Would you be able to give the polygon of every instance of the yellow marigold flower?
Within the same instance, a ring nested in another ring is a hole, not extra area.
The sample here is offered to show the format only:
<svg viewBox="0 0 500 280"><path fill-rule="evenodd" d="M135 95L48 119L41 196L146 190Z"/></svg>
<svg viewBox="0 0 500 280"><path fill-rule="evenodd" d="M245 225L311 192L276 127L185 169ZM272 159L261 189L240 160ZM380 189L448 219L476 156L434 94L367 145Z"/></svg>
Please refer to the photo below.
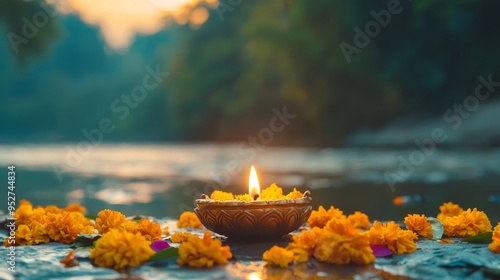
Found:
<svg viewBox="0 0 500 280"><path fill-rule="evenodd" d="M355 213L350 215L347 217L350 222L357 228L369 228L370 226L369 216L364 213L357 211L355 211Z"/></svg>
<svg viewBox="0 0 500 280"><path fill-rule="evenodd" d="M284 248L279 247L275 245L270 249L264 252L263 255L263 260L267 261L268 264L273 265L278 265L282 268L286 268L290 263L294 261L294 253Z"/></svg>
<svg viewBox="0 0 500 280"><path fill-rule="evenodd" d="M33 206L31 202L25 199L21 199L19 203L19 206L24 205L28 205Z"/></svg>
<svg viewBox="0 0 500 280"><path fill-rule="evenodd" d="M236 200L241 201L254 201L254 199L248 194L243 194L241 195L235 195Z"/></svg>
<svg viewBox="0 0 500 280"><path fill-rule="evenodd" d="M126 222L126 217L121 213L117 211L113 211L109 209L105 209L105 210L100 211L97 216L95 223L95 226L99 233L103 234L107 232L112 229L116 229L120 227L122 224Z"/></svg>
<svg viewBox="0 0 500 280"><path fill-rule="evenodd" d="M119 226L119 229L123 229L124 230L132 233L136 233L138 230L138 226L137 222L136 222L132 220L126 220L124 223Z"/></svg>
<svg viewBox="0 0 500 280"><path fill-rule="evenodd" d="M302 198L304 197L302 193L294 188L292 192L291 192L286 195L286 199L297 199Z"/></svg>
<svg viewBox="0 0 500 280"><path fill-rule="evenodd" d="M413 253L416 249L416 244L415 242L418 238L417 234L409 230L405 230L401 229L399 225L393 222L383 223L376 221L370 229L366 234L369 239L369 243L373 245L385 245L395 254Z"/></svg>
<svg viewBox="0 0 500 280"><path fill-rule="evenodd" d="M68 212L64 211L58 214L52 213L48 213L45 217L45 221L47 225L47 231L50 238L55 241L68 244L73 242L76 238L78 234L89 234L93 233L94 229L89 220L84 217L80 212Z"/></svg>
<svg viewBox="0 0 500 280"><path fill-rule="evenodd" d="M145 236L148 241L152 242L152 241L161 239L162 230L159 224L155 222L152 222L144 218L143 218L139 221L138 232L140 233L144 236Z"/></svg>
<svg viewBox="0 0 500 280"><path fill-rule="evenodd" d="M327 212L323 206L319 206L318 210L313 210L308 220L307 225L308 226L312 228L315 227L323 228L328 222L330 220L334 218L338 218L344 216L342 211L338 209L331 206Z"/></svg>
<svg viewBox="0 0 500 280"><path fill-rule="evenodd" d="M214 264L221 265L227 264L228 260L232 255L228 246L223 246L220 240L211 238L210 232L205 232L203 239L202 239L195 235L188 236L188 240L180 244L179 251L179 258L176 262L180 265L188 265L192 267L212 267Z"/></svg>
<svg viewBox="0 0 500 280"><path fill-rule="evenodd" d="M433 231L432 227L430 223L425 215L421 215L415 214L411 215L409 214L406 218L405 216L404 222L407 228L408 229L412 231L425 238L433 238Z"/></svg>
<svg viewBox="0 0 500 280"><path fill-rule="evenodd" d="M187 241L188 237L192 236L193 234L186 232L177 232L173 234L170 239L172 243L181 243Z"/></svg>
<svg viewBox="0 0 500 280"><path fill-rule="evenodd" d="M70 212L79 212L83 214L88 210L83 206L82 206L78 203L73 203L68 205L67 205L65 209L63 210Z"/></svg>
<svg viewBox="0 0 500 280"><path fill-rule="evenodd" d="M447 217L457 216L461 214L464 211L463 208L458 205L451 202L446 202L448 203L444 203L438 208L440 209L440 213L437 215L437 219L442 222Z"/></svg>
<svg viewBox="0 0 500 280"><path fill-rule="evenodd" d="M32 245L34 244L34 240L33 235L30 229L27 225L21 225L16 229L15 234L16 232L15 240L16 238L16 244L21 245Z"/></svg>
<svg viewBox="0 0 500 280"><path fill-rule="evenodd" d="M50 205L46 206L44 210L45 210L45 213L51 213L58 214L64 212L62 211L65 211L57 206L53 205Z"/></svg>
<svg viewBox="0 0 500 280"><path fill-rule="evenodd" d="M32 214L33 216L33 207L31 204L25 203L26 204L21 204L16 210L14 213L14 218L16 218L16 224L19 225L25 224L28 219Z"/></svg>
<svg viewBox="0 0 500 280"><path fill-rule="evenodd" d="M199 228L203 227L200 221L196 215L195 213L187 211L186 211L180 215L179 220L177 223L177 227L180 228Z"/></svg>
<svg viewBox="0 0 500 280"><path fill-rule="evenodd" d="M449 237L468 237L476 235L482 233L486 232L491 231L492 226L490 221L487 216L483 211L478 211L475 207L472 211L470 208L468 210L463 212L457 216L447 217L442 221L444 228L444 234Z"/></svg>
<svg viewBox="0 0 500 280"><path fill-rule="evenodd" d="M316 241L318 237L322 232L321 228L315 227L311 231L303 230L300 235L292 235L293 242L289 243L286 249L294 253L295 260L298 262L306 262L313 253L316 245Z"/></svg>
<svg viewBox="0 0 500 280"><path fill-rule="evenodd" d="M232 193L228 192L221 191L219 190L214 190L210 196L211 199L216 200L223 201L228 200L232 200L234 199L234 195Z"/></svg>
<svg viewBox="0 0 500 280"><path fill-rule="evenodd" d="M493 241L488 246L491 251L495 253L500 253L500 221L495 228L494 228L492 237Z"/></svg>
<svg viewBox="0 0 500 280"><path fill-rule="evenodd" d="M369 245L370 245L368 237L361 233L361 231L355 228L353 224L344 216L329 221L317 239L314 254L315 258L330 263L341 264L345 264L353 262L359 264L367 264L375 261L375 257Z"/></svg>
<svg viewBox="0 0 500 280"><path fill-rule="evenodd" d="M261 200L275 200L284 199L285 197L281 188L274 183L272 185L262 191L260 196Z"/></svg>
<svg viewBox="0 0 500 280"><path fill-rule="evenodd" d="M121 273L128 271L131 267L135 267L139 266L150 259L150 257L155 253L150 247L151 242L139 233L134 234L129 232L117 229L111 229L95 242L95 247L90 250L90 259L93 259L95 264L101 267L105 267L113 269Z"/></svg>

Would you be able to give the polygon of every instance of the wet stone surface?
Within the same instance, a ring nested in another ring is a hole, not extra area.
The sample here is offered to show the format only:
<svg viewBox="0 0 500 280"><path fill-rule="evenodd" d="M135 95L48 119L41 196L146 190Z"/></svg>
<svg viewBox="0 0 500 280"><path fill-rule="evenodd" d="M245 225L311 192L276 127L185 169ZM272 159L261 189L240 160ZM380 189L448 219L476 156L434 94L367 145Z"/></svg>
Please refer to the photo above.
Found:
<svg viewBox="0 0 500 280"><path fill-rule="evenodd" d="M374 264L366 266L348 265L332 265L316 261L312 258L306 263L293 265L287 268L269 267L261 260L263 252L274 245L285 246L289 241L288 237L277 240L257 243L234 242L230 240L223 240L224 245L229 245L234 256L228 265L216 267L209 269L197 269L177 266L175 259L166 261L151 262L131 272L136 279L500 279L500 254L494 254L487 249L487 244L476 244L460 243L460 239L451 239L453 243L449 244L443 244L433 240L426 240L418 241L417 245L418 249L415 253L383 258L378 258ZM8 248L2 247L0 259L1 263L0 279L117 279L122 276L112 270L93 266L88 258L90 248L79 248L75 250L80 266L65 269L59 262L71 249L69 245L53 243L43 245L16 247L16 273L9 272L6 268ZM181 231L175 227L175 220L158 220L163 225L168 225L172 232ZM202 234L204 230L189 230L193 233ZM0 237L5 238L8 232L0 231Z"/></svg>

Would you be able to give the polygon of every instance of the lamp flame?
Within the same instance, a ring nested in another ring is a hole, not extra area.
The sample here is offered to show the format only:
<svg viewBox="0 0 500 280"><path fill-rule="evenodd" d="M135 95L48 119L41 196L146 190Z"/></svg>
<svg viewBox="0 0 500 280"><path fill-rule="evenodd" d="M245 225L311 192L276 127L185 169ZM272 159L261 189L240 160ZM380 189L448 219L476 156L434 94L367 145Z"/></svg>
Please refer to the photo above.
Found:
<svg viewBox="0 0 500 280"><path fill-rule="evenodd" d="M253 165L252 165L250 173L249 182L249 195L255 199L260 196L260 187L257 174L255 169Z"/></svg>

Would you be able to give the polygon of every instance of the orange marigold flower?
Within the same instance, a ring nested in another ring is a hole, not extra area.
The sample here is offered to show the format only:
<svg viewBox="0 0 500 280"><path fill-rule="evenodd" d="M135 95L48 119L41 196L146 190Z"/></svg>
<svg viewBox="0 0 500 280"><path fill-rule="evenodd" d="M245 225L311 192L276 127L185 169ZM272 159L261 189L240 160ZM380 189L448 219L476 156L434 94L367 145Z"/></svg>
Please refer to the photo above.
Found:
<svg viewBox="0 0 500 280"><path fill-rule="evenodd" d="M292 192L291 192L286 195L286 199L297 199L302 198L304 197L302 193L294 188Z"/></svg>
<svg viewBox="0 0 500 280"><path fill-rule="evenodd" d="M16 230L15 232L16 234L15 238L16 242L16 244L21 245L33 245L34 243L33 233L32 232L30 228L26 225L20 225Z"/></svg>
<svg viewBox="0 0 500 280"><path fill-rule="evenodd" d="M299 262L303 262L307 261L309 257L313 254L316 244L316 240L322 231L320 228L316 227L311 230L312 231L303 230L300 235L292 235L293 242L289 243L286 249L294 253L295 260Z"/></svg>
<svg viewBox="0 0 500 280"><path fill-rule="evenodd" d="M25 224L30 216L33 215L33 207L31 204L25 203L26 204L21 204L16 210L14 213L14 218L16 218L16 225L20 225Z"/></svg>
<svg viewBox="0 0 500 280"><path fill-rule="evenodd" d="M286 268L290 263L294 261L294 253L284 248L279 247L275 245L270 249L264 252L262 258L270 265L278 265L282 268Z"/></svg>
<svg viewBox="0 0 500 280"><path fill-rule="evenodd" d="M28 205L33 206L31 202L25 199L21 199L21 201L19 203L20 207L22 205Z"/></svg>
<svg viewBox="0 0 500 280"><path fill-rule="evenodd" d="M93 259L95 264L101 267L105 267L113 269L121 273L126 272L132 267L137 267L149 260L151 256L155 253L150 246L151 243L143 236L139 233L134 234L129 232L117 229L111 229L95 242L95 247L90 250L90 259Z"/></svg>
<svg viewBox="0 0 500 280"><path fill-rule="evenodd" d="M235 195L235 199L239 201L254 201L254 199L248 194L243 194L241 195Z"/></svg>
<svg viewBox="0 0 500 280"><path fill-rule="evenodd" d="M451 202L446 202L448 203L444 203L438 208L440 209L440 213L437 215L437 219L442 222L447 217L457 216L461 214L464 211L463 208L458 205Z"/></svg>
<svg viewBox="0 0 500 280"><path fill-rule="evenodd" d="M273 183L272 185L267 188L265 188L261 193L261 197L260 195L261 200L276 200L283 199L286 197L283 195L283 191L278 185L277 187L276 183Z"/></svg>
<svg viewBox="0 0 500 280"><path fill-rule="evenodd" d="M314 251L314 257L324 262L339 264L345 264L353 262L359 264L368 264L374 262L375 260L368 238L360 230L356 229L352 223L344 216L339 218L330 220L324 228L316 242L316 247Z"/></svg>
<svg viewBox="0 0 500 280"><path fill-rule="evenodd" d="M109 209L106 209L99 212L95 221L95 226L99 233L103 234L111 230L111 229L115 229L119 228L122 224L126 222L126 216L121 213L117 211L113 211Z"/></svg>
<svg viewBox="0 0 500 280"><path fill-rule="evenodd" d="M458 216L447 217L442 221L444 228L444 234L449 237L468 237L476 235L482 233L486 232L491 231L492 227L491 223L487 216L483 211L478 211L475 207L472 211L470 208L458 215Z"/></svg>
<svg viewBox="0 0 500 280"><path fill-rule="evenodd" d="M179 251L179 258L176 262L180 265L188 265L192 267L212 267L214 264L221 265L227 264L228 260L232 255L228 246L223 246L220 240L211 238L211 232L205 232L203 239L202 239L195 235L188 236L188 240L180 244Z"/></svg>
<svg viewBox="0 0 500 280"><path fill-rule="evenodd" d="M76 238L78 234L90 234L94 232L94 228L91 224L89 220L83 216L80 212L68 212L64 211L58 214L52 213L48 213L44 218L47 225L47 232L50 238L55 241L68 244L73 242Z"/></svg>
<svg viewBox="0 0 500 280"><path fill-rule="evenodd" d="M136 221L130 220L126 220L125 222L121 224L118 228L132 233L136 233L138 230L138 225Z"/></svg>
<svg viewBox="0 0 500 280"><path fill-rule="evenodd" d="M318 210L313 210L308 220L307 225L308 226L312 228L315 227L323 228L328 222L330 220L334 218L338 218L344 216L342 211L340 209L334 208L332 205L327 212L323 206L319 206Z"/></svg>
<svg viewBox="0 0 500 280"><path fill-rule="evenodd" d="M148 219L143 218L139 221L138 232L140 233L149 241L153 242L152 241L161 239L162 231L160 226L158 223L149 221Z"/></svg>
<svg viewBox="0 0 500 280"><path fill-rule="evenodd" d="M50 205L46 206L44 210L45 210L45 213L51 213L58 214L63 212L64 210L55 205Z"/></svg>
<svg viewBox="0 0 500 280"><path fill-rule="evenodd" d="M216 200L223 201L228 200L232 200L234 199L234 195L232 193L228 192L221 191L219 190L214 190L210 196L211 199Z"/></svg>
<svg viewBox="0 0 500 280"><path fill-rule="evenodd" d="M357 228L369 228L370 226L369 216L364 213L357 211L355 211L354 214L352 214L347 217L350 222Z"/></svg>
<svg viewBox="0 0 500 280"><path fill-rule="evenodd" d="M415 214L411 215L409 214L406 218L405 216L404 222L407 228L408 229L412 231L425 238L433 238L433 231L432 227L430 223L425 215L421 215Z"/></svg>
<svg viewBox="0 0 500 280"><path fill-rule="evenodd" d="M369 243L373 245L385 245L395 254L413 253L416 249L416 244L415 242L418 238L417 234L409 230L405 230L401 229L399 225L393 222L383 223L376 221L370 229L366 234L369 239Z"/></svg>
<svg viewBox="0 0 500 280"><path fill-rule="evenodd" d="M500 221L495 228L494 227L492 238L493 241L488 246L491 251L495 253L500 253Z"/></svg>
<svg viewBox="0 0 500 280"><path fill-rule="evenodd" d="M67 205L65 209L63 210L70 212L79 212L83 214L88 210L83 206L82 206L78 203L73 203L68 205Z"/></svg>
<svg viewBox="0 0 500 280"><path fill-rule="evenodd" d="M170 239L172 243L181 243L187 241L188 237L192 236L193 234L186 232L177 232L173 234Z"/></svg>
<svg viewBox="0 0 500 280"><path fill-rule="evenodd" d="M180 215L179 220L177 223L177 227L180 228L199 228L203 227L200 221L196 215L195 213L187 211L186 211Z"/></svg>

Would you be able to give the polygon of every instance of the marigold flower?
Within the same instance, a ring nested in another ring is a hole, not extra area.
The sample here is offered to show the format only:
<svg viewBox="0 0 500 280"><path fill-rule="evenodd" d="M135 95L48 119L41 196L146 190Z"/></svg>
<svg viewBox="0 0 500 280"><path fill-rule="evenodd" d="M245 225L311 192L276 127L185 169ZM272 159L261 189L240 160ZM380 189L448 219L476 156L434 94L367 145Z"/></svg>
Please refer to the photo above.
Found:
<svg viewBox="0 0 500 280"><path fill-rule="evenodd" d="M28 219L32 214L33 216L33 206L30 204L26 203L19 205L19 206L14 213L14 218L16 218L16 224L19 225L25 224Z"/></svg>
<svg viewBox="0 0 500 280"><path fill-rule="evenodd" d="M308 226L312 228L315 227L323 228L328 222L329 221L334 218L338 218L344 216L342 211L340 209L334 208L332 205L327 212L323 206L319 206L318 210L313 210L308 220L307 225Z"/></svg>
<svg viewBox="0 0 500 280"><path fill-rule="evenodd" d="M136 233L138 230L138 225L136 221L132 220L127 220L119 226L118 229L122 229L129 232L134 233Z"/></svg>
<svg viewBox="0 0 500 280"><path fill-rule="evenodd" d="M283 191L278 185L277 187L276 183L273 183L272 185L267 188L265 188L261 193L261 197L260 195L261 200L276 200L283 199L286 197L283 195Z"/></svg>
<svg viewBox="0 0 500 280"><path fill-rule="evenodd" d="M186 242L181 243L179 250L179 258L176 262L180 265L188 265L192 267L212 267L214 264L221 265L227 264L228 260L232 255L228 246L223 246L220 240L211 238L211 232L205 232L203 239L202 239L195 235L189 236Z"/></svg>
<svg viewBox="0 0 500 280"><path fill-rule="evenodd" d="M311 231L303 230L300 235L292 235L293 242L289 243L286 249L294 253L294 257L297 262L306 262L313 253L316 245L316 241L318 237L322 232L321 228L315 227Z"/></svg>
<svg viewBox="0 0 500 280"><path fill-rule="evenodd" d="M181 214L177 223L177 227L180 228L199 228L203 227L203 226L198 218L195 213L187 211L185 211L185 212Z"/></svg>
<svg viewBox="0 0 500 280"><path fill-rule="evenodd" d="M151 243L143 236L139 233L134 234L123 230L115 229L111 229L95 242L95 247L90 250L90 259L93 259L95 264L101 267L105 267L113 269L121 273L126 272L132 267L136 267L147 261L155 253L150 246Z"/></svg>
<svg viewBox="0 0 500 280"><path fill-rule="evenodd" d="M273 265L278 265L282 268L286 268L290 263L294 261L294 253L284 248L279 247L275 245L270 249L264 252L263 255L263 260L267 261L268 264Z"/></svg>
<svg viewBox="0 0 500 280"><path fill-rule="evenodd" d="M152 241L161 239L162 231L160 226L158 223L149 221L148 219L143 218L139 221L138 232L141 233L148 241L152 242Z"/></svg>
<svg viewBox="0 0 500 280"><path fill-rule="evenodd" d="M368 238L357 229L354 226L345 216L344 216L330 220L323 229L316 242L316 247L314 251L314 256L319 260L330 263L341 264L345 264L353 262L359 264L366 264L374 262L375 260Z"/></svg>
<svg viewBox="0 0 500 280"><path fill-rule="evenodd" d="M441 212L437 215L437 219L442 222L447 217L457 216L464 212L463 208L458 205L451 202L446 202L448 203L444 203L439 207L440 211Z"/></svg>
<svg viewBox="0 0 500 280"><path fill-rule="evenodd" d="M375 245L386 245L392 252L396 254L413 253L416 249L416 244L415 242L418 238L417 234L409 230L405 230L401 229L399 225L393 222L383 223L376 221L373 225L368 232L364 233L369 237L369 243Z"/></svg>
<svg viewBox="0 0 500 280"><path fill-rule="evenodd" d="M25 199L21 199L19 203L19 206L24 205L28 205L33 206L31 202Z"/></svg>
<svg viewBox="0 0 500 280"><path fill-rule="evenodd" d="M192 236L193 234L186 232L177 232L173 234L170 239L172 243L181 243L187 241L188 237Z"/></svg>
<svg viewBox="0 0 500 280"><path fill-rule="evenodd" d="M210 196L211 199L216 200L223 201L228 200L232 200L234 199L234 195L232 193L228 192L221 191L219 190L214 190Z"/></svg>
<svg viewBox="0 0 500 280"><path fill-rule="evenodd" d="M121 213L117 211L113 211L109 209L106 209L99 212L95 221L95 227L99 232L99 233L103 234L111 230L112 229L116 229L123 225L122 224L126 222L126 216Z"/></svg>
<svg viewBox="0 0 500 280"><path fill-rule="evenodd" d="M65 209L63 210L70 212L79 212L83 214L88 210L83 206L78 203L73 203L68 205L67 205Z"/></svg>
<svg viewBox="0 0 500 280"><path fill-rule="evenodd" d="M297 199L302 198L304 197L302 193L294 188L292 192L291 192L286 195L286 199Z"/></svg>
<svg viewBox="0 0 500 280"><path fill-rule="evenodd" d="M47 232L50 238L55 241L68 244L73 242L76 238L78 234L89 234L93 233L94 229L89 220L84 217L80 212L68 212L64 211L58 214L52 213L48 213L44 218L47 225Z"/></svg>
<svg viewBox="0 0 500 280"><path fill-rule="evenodd" d="M235 195L235 199L239 201L254 201L254 197L253 199L249 194L244 194L240 195Z"/></svg>
<svg viewBox="0 0 500 280"><path fill-rule="evenodd" d="M404 222L407 228L408 229L412 231L425 238L433 238L433 231L432 227L430 223L425 215L421 215L415 214L411 215L409 214L406 218L405 216Z"/></svg>
<svg viewBox="0 0 500 280"><path fill-rule="evenodd" d="M478 211L475 207L472 211L470 208L457 216L453 216L444 218L442 222L444 227L444 234L449 237L468 237L476 235L482 233L486 232L491 231L492 227L491 223L487 216L483 211Z"/></svg>
<svg viewBox="0 0 500 280"><path fill-rule="evenodd" d="M495 228L494 227L492 238L493 241L488 246L491 251L495 253L500 253L500 221Z"/></svg>
<svg viewBox="0 0 500 280"><path fill-rule="evenodd" d="M45 213L51 213L58 214L63 212L64 210L55 205L50 205L46 206L44 210L45 210Z"/></svg>
<svg viewBox="0 0 500 280"><path fill-rule="evenodd" d="M357 211L355 211L354 214L352 214L347 217L350 222L357 228L369 228L370 226L369 216L364 213Z"/></svg>

